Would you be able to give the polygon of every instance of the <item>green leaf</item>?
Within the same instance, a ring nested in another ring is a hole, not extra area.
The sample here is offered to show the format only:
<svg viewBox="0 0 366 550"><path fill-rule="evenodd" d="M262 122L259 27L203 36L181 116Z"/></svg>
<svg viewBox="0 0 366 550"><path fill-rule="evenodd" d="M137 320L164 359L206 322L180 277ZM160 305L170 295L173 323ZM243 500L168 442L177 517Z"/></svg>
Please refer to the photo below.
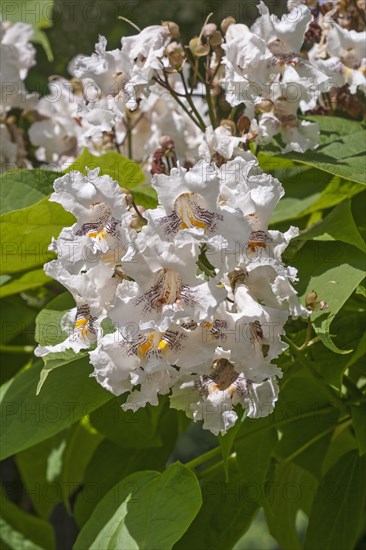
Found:
<svg viewBox="0 0 366 550"><path fill-rule="evenodd" d="M32 170L14 170L8 171L0 175L0 214L28 207L40 201L52 193L53 189L53 183L56 178L60 177L60 173L48 171L40 169Z"/></svg>
<svg viewBox="0 0 366 550"><path fill-rule="evenodd" d="M291 152L280 156L283 159L287 159L311 166L330 173L335 176L340 176L350 181L360 183L366 185L365 175L364 136L364 127L362 123L354 121L346 121L344 118L332 117L310 116L306 118L318 123L321 130L321 142L319 146L316 150L311 150L304 153ZM278 155L278 147L266 147L266 154Z"/></svg>
<svg viewBox="0 0 366 550"><path fill-rule="evenodd" d="M99 386L95 380L90 377L91 368L86 357L76 360L60 369L56 369L46 381L44 390L36 397L36 390L41 369L41 363L37 364L18 374L7 384L2 396L1 405L2 434L1 459L5 458L22 450L32 446L54 435L77 421L82 417L96 409L111 398L111 394Z"/></svg>
<svg viewBox="0 0 366 550"><path fill-rule="evenodd" d="M32 289L38 288L46 284L52 280L45 273L43 269L35 269L10 280L10 281L5 284L0 286L0 298L2 298Z"/></svg>
<svg viewBox="0 0 366 550"><path fill-rule="evenodd" d="M62 490L59 480L61 471L62 457L66 444L67 430L65 430L17 454L15 458L23 482L35 509L40 516L47 519L51 511L58 502L62 501Z"/></svg>
<svg viewBox="0 0 366 550"><path fill-rule="evenodd" d="M346 199L350 199L355 196L360 194L361 192L365 192L364 186L335 176L329 182L320 196L319 199L303 212L303 216L317 211L326 209L335 206Z"/></svg>
<svg viewBox="0 0 366 550"><path fill-rule="evenodd" d="M355 246L365 253L366 249L366 244L361 236L353 219L350 200L346 200L333 209L322 221L299 235L298 239L303 240L310 240L331 241L338 240Z"/></svg>
<svg viewBox="0 0 366 550"><path fill-rule="evenodd" d="M53 61L53 54L47 35L43 29L46 29L53 25L51 19L52 15L52 9L54 0L12 0L7 2L3 2L3 19L14 23L20 21L30 24L33 27L35 34L33 41L40 44L43 48L47 56L49 62Z"/></svg>
<svg viewBox="0 0 366 550"><path fill-rule="evenodd" d="M316 497L314 501L309 519L309 524L304 545L304 550L324 549L351 550L355 546L362 523L366 492L366 457L359 457L357 451L351 451L342 457L328 472L320 484Z"/></svg>
<svg viewBox="0 0 366 550"><path fill-rule="evenodd" d="M245 419L245 414L241 408L238 413L238 419L234 426L228 431L225 435L219 434L218 439L223 459L225 474L225 481L228 482L229 480L229 472L228 463L231 452L234 444L235 438L240 428L241 424Z"/></svg>
<svg viewBox="0 0 366 550"><path fill-rule="evenodd" d="M255 491L252 484L245 483L241 478L241 473L238 468L236 461L230 459L229 470L229 482L225 483L223 463L220 468L207 469L207 473L200 472L203 477L201 484L203 500L203 504L198 514L189 529L175 545L173 550L183 550L200 549L221 550L232 547L249 528L258 509L258 504Z"/></svg>
<svg viewBox="0 0 366 550"><path fill-rule="evenodd" d="M265 509L267 522L270 533L277 541L282 550L301 550L302 547L296 527L296 520L299 509L305 507L307 499L312 502L317 485L315 479L305 470L293 463L277 463L274 477L270 481Z"/></svg>
<svg viewBox="0 0 366 550"><path fill-rule="evenodd" d="M270 465L272 452L276 445L278 440L277 430L273 428L253 434L251 438L246 438L246 429L245 422L240 431L240 438L235 443L235 449L237 456L237 463L241 471L241 482L251 484L255 489L253 490L259 505L265 503L265 482ZM258 428L268 422L261 419L254 421L259 423ZM252 431L253 426L247 425L248 434Z"/></svg>
<svg viewBox="0 0 366 550"><path fill-rule="evenodd" d="M14 341L22 332L27 332L28 328L34 321L38 312L27 305L24 300L17 296L10 296L12 297L7 297L1 300L1 325L0 338L1 344L7 344ZM22 338L24 345L24 339Z"/></svg>
<svg viewBox="0 0 366 550"><path fill-rule="evenodd" d="M140 185L135 187L131 190L135 203L142 206L145 208L155 209L158 204L157 194L154 188L150 186L146 185Z"/></svg>
<svg viewBox="0 0 366 550"><path fill-rule="evenodd" d="M306 365L298 367L291 376L287 372L287 379L279 394L279 400L275 410L275 419L287 421L280 427L281 437L275 449L275 453L288 463L292 461L308 471L316 478L320 478L322 465L333 432L337 426L339 411L330 401L329 393L324 383L313 375Z"/></svg>
<svg viewBox="0 0 366 550"><path fill-rule="evenodd" d="M99 156L94 156L85 148L83 152L65 172L76 170L86 175L86 168L93 169L100 167L100 175L108 175L122 186L128 189L132 189L145 182L145 176L139 165L132 160L116 152L109 152Z"/></svg>
<svg viewBox="0 0 366 550"><path fill-rule="evenodd" d="M101 407L94 413L90 415L91 425L111 441L124 448L143 449L162 446L161 431L161 423L166 415L174 415L171 410L167 401L162 399L158 407L147 404L146 406L135 411L131 410L124 411L120 406L126 401L127 396L116 397Z"/></svg>
<svg viewBox="0 0 366 550"><path fill-rule="evenodd" d="M365 257L363 253L354 247L349 245L331 241L327 242L315 241L306 243L292 260L299 271L298 293L304 298L313 290L317 292L319 299L326 301L329 306L329 310L312 313L313 325L315 330L327 347L336 353L349 353L353 350L339 350L330 337L330 326L335 316L364 277L364 267Z"/></svg>
<svg viewBox="0 0 366 550"><path fill-rule="evenodd" d="M68 336L61 328L61 321L65 313L69 310L75 307L75 301L69 292L65 292L49 302L41 311L36 318L36 323L35 340L41 345L54 345L65 340ZM37 396L40 392L42 387L50 372L56 368L63 366L81 358L87 356L87 351L75 353L71 348L62 352L50 353L43 357L44 365L40 375L40 380L37 389Z"/></svg>
<svg viewBox="0 0 366 550"><path fill-rule="evenodd" d="M55 547L54 533L52 527L45 521L33 515L27 514L10 501L8 501L1 490L1 500L0 539L2 542L2 547L14 550L24 549L35 550L53 550Z"/></svg>
<svg viewBox="0 0 366 550"><path fill-rule="evenodd" d="M366 452L366 432L365 428L366 424L366 402L358 406L351 406L351 409L353 425L359 449L359 453L362 457Z"/></svg>
<svg viewBox="0 0 366 550"><path fill-rule="evenodd" d="M119 483L100 501L90 519L84 526L79 535L74 546L74 550L83 550L87 548L104 549L126 548L140 550L150 550L154 548L161 550L170 550L173 545L185 532L200 509L202 501L200 487L194 474L180 463L175 463L162 474L152 471L143 471L130 475Z"/></svg>
<svg viewBox="0 0 366 550"><path fill-rule="evenodd" d="M336 429L334 433L323 462L322 467L322 477L339 461L341 457L353 450L357 450L357 444L355 438L348 427L345 427L345 425L341 425L340 427Z"/></svg>
<svg viewBox="0 0 366 550"><path fill-rule="evenodd" d="M77 498L75 509L75 515L79 525L83 525L89 517L99 500L117 483L132 473L141 470L151 469L158 470L163 470L175 447L177 432L177 412L169 408L159 420L159 430L163 444L149 452L144 449L132 449L124 448L108 440L104 440L98 447L86 469L82 489Z"/></svg>
<svg viewBox="0 0 366 550"><path fill-rule="evenodd" d="M102 436L88 426L87 418L85 416L82 420L70 428L67 438L62 463L62 468L60 474L60 482L62 495L66 506L69 507L69 499L75 491L83 478L86 467L90 460L95 450L102 440Z"/></svg>
<svg viewBox="0 0 366 550"><path fill-rule="evenodd" d="M63 227L71 225L74 221L74 217L63 209L58 203L50 202L46 198L32 206L4 214L0 218L0 224L1 238L0 243L3 256L3 262L2 273L12 273L26 270L43 264L51 259L53 255L48 249L51 239L58 236Z"/></svg>

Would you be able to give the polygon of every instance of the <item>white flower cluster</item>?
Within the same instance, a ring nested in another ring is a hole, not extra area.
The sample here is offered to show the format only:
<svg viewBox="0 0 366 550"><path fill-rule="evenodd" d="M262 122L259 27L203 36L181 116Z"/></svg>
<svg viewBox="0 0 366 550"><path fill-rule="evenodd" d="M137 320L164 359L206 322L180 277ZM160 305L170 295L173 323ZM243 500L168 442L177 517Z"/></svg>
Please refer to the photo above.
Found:
<svg viewBox="0 0 366 550"><path fill-rule="evenodd" d="M0 19L0 56L1 60L0 83L0 135L2 145L0 155L0 165L7 163L15 163L21 154L22 144L21 134L18 128L13 124L6 125L3 123L8 113L12 108L17 107L28 110L35 107L37 95L29 93L26 89L24 82L31 67L35 65L35 50L30 41L33 37L33 31L31 26L23 23L5 24Z"/></svg>
<svg viewBox="0 0 366 550"><path fill-rule="evenodd" d="M86 146L94 155L116 150L142 164L149 177L152 168L156 174L153 157L163 136L168 135L174 144L176 157L182 165L191 166L201 158L209 160L215 155L227 160L234 158L239 150L248 150L250 142L265 146L274 136L280 136L284 151L304 152L319 145L319 132L317 124L299 118L297 113L311 111L324 103L323 98L346 85L351 93L365 92L365 33L343 28L331 18L338 12L335 8L316 20L304 1L289 0L287 12L280 18L270 13L264 2L260 1L258 7L260 16L250 28L228 16L222 23L220 32L214 23L205 23L199 36L192 39L187 47L182 41L178 27L173 21L151 26L134 35L122 38L120 49L108 50L106 37L100 36L92 56L79 55L68 64L72 80L60 78L50 81L50 93L35 104L34 97L26 93L23 82L29 69L34 63L34 49L29 43L33 32L29 24L2 25L1 50L4 68L1 83L2 94L8 105L2 107L4 114L13 106L28 109L32 103L35 111L29 133L30 142L36 147L35 157L39 162L59 163L64 167L77 158ZM17 138L15 129L8 123L0 127L5 139L5 154L2 162L16 159ZM307 51L302 47L314 25L322 37ZM202 70L200 58L206 59Z"/></svg>
<svg viewBox="0 0 366 550"><path fill-rule="evenodd" d="M137 214L128 206L132 201L109 176L99 176L98 169L86 173L72 172L56 180L51 200L59 203L76 217L76 224L64 229L51 246L59 257L45 266L46 273L60 282L70 291L76 302L76 307L64 316L62 327L70 332L66 340L56 346L39 346L36 351L37 356L72 350L88 349L96 380L106 389L117 395L129 393L123 408L135 410L149 403L156 405L160 394L171 393L171 405L186 412L192 419L204 421L204 427L216 434L226 432L237 420L236 405L242 406L250 417L262 417L272 412L278 395L277 378L281 376L281 370L271 362L288 347L280 339L287 318L307 314L299 302L292 284L296 279L296 269L282 265L281 254L297 231L294 227L284 234L268 229L269 217L284 191L278 180L262 172L254 155L247 153L220 166L201 160L188 171L178 165L167 175L156 175L152 181L159 198L159 207L144 211L143 227L139 232L134 229Z"/></svg>
<svg viewBox="0 0 366 550"><path fill-rule="evenodd" d="M315 44L308 54L309 60L323 72L330 77L335 87L341 87L348 84L350 93L354 94L359 90L366 94L366 31L358 32L354 29L348 30L331 20L323 18L321 22L322 31L322 38L320 42Z"/></svg>

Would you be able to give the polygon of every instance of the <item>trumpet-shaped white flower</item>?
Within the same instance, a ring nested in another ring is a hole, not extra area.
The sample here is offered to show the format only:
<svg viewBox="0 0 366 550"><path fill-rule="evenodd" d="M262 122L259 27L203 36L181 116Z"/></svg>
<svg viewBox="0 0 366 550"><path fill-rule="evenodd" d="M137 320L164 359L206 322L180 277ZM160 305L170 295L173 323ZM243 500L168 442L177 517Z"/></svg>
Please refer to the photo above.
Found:
<svg viewBox="0 0 366 550"><path fill-rule="evenodd" d="M218 281L213 279L207 282L201 277L196 276L199 251L199 243L194 239L177 239L173 242L162 241L158 235L147 235L143 228L135 243L137 250L133 255L128 255L122 259L125 272L136 282L124 281L120 286L117 293L118 300L111 314L111 318L116 322L124 316L130 321L138 324L143 328L156 328L160 330L165 330L171 322L180 319L198 321L210 321L215 310L226 295L225 289L218 287Z"/></svg>
<svg viewBox="0 0 366 550"><path fill-rule="evenodd" d="M66 245L67 241L77 242L77 250L73 247L72 253L76 253L76 259L81 259L84 252L83 247L90 249L92 255L100 255L105 254L118 247L121 229L126 228L130 222L131 216L128 212L124 194L118 184L107 175L99 176L99 168L92 170L87 169L87 175L85 176L79 172L73 171L54 181L55 192L51 195L50 200L59 203L76 217L77 221L71 228L65 228L61 233L56 246ZM70 250L65 248L64 254L70 254Z"/></svg>
<svg viewBox="0 0 366 550"><path fill-rule="evenodd" d="M34 33L31 25L19 22L14 24L4 23L0 20L0 52L1 62L0 85L0 114L4 113L12 107L18 107L24 109L28 109L34 107L37 98L37 94L30 94L26 89L24 83L30 68L35 65L35 47L29 42L33 39Z"/></svg>
<svg viewBox="0 0 366 550"><path fill-rule="evenodd" d="M107 51L107 41L105 37L99 35L99 39L95 47L95 52L90 57L80 55L73 59L69 65L69 72L85 84L84 92L86 100L90 101L92 98L89 93L94 93L92 83L96 84L97 90L106 96L111 95L117 95L127 80L127 71L129 71L131 66L128 58L122 51L118 49Z"/></svg>
<svg viewBox="0 0 366 550"><path fill-rule="evenodd" d="M39 102L37 110L43 119L33 123L29 130L29 136L32 144L38 147L36 153L37 159L51 162L57 162L60 158L69 156L75 157L78 150L78 141L81 135L81 128L77 121L77 107L81 99L74 94L70 83L63 79L51 81L50 88L50 94L43 97Z"/></svg>
<svg viewBox="0 0 366 550"><path fill-rule="evenodd" d="M72 350L76 353L89 348L96 343L99 329L100 321L96 312L91 309L88 304L80 302L78 306L66 312L61 321L61 330L69 336L63 341L54 345L38 346L35 351L35 356L42 357L51 353L60 353L68 350Z"/></svg>
<svg viewBox="0 0 366 550"><path fill-rule="evenodd" d="M215 360L210 374L196 378L192 376L178 382L173 388L171 399L171 406L179 410L184 410L189 417L195 420L203 420L203 428L209 430L216 435L226 433L235 423L238 417L234 407L238 405L245 409L248 417L257 418L268 415L273 411L278 395L278 387L274 377L256 384L242 375L237 372L227 358L223 356Z"/></svg>

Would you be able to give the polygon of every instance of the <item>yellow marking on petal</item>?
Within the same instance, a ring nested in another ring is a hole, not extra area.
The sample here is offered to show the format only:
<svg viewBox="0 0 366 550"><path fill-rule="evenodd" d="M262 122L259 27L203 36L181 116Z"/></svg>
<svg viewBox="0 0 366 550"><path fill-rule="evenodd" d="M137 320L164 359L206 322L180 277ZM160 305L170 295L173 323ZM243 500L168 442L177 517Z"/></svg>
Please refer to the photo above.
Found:
<svg viewBox="0 0 366 550"><path fill-rule="evenodd" d="M196 220L193 216L189 216L189 219L192 225L196 227L201 228L205 230L207 230L207 224L203 222Z"/></svg>
<svg viewBox="0 0 366 550"><path fill-rule="evenodd" d="M145 359L147 354L151 349L153 345L154 341L154 333L150 333L146 342L143 343L138 347L137 354L140 359Z"/></svg>
<svg viewBox="0 0 366 550"><path fill-rule="evenodd" d="M162 351L163 352L167 352L169 349L169 344L163 340L161 340L158 345L158 349Z"/></svg>
<svg viewBox="0 0 366 550"><path fill-rule="evenodd" d="M99 240L101 240L105 238L107 234L105 229L103 228L102 230L98 231L93 231L88 233L87 236L90 238L95 238Z"/></svg>
<svg viewBox="0 0 366 550"><path fill-rule="evenodd" d="M80 319L76 321L75 325L75 329L77 329L81 327L85 327L86 323L87 325L88 320L84 318L82 319Z"/></svg>

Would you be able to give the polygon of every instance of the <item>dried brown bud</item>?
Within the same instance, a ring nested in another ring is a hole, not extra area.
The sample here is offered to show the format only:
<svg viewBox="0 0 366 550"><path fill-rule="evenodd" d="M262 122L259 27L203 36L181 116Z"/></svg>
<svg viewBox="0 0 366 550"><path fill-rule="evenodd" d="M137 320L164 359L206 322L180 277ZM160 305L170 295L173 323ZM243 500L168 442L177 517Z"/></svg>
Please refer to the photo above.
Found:
<svg viewBox="0 0 366 550"><path fill-rule="evenodd" d="M313 289L306 297L305 300L306 307L307 306L312 308L315 304L317 300L318 295L317 294Z"/></svg>
<svg viewBox="0 0 366 550"><path fill-rule="evenodd" d="M216 24L212 23L207 23L203 28L202 32L203 36L208 37L212 36L213 34L217 29L217 28Z"/></svg>
<svg viewBox="0 0 366 550"><path fill-rule="evenodd" d="M133 202L133 195L129 192L128 192L125 197L125 199L127 206L130 206Z"/></svg>
<svg viewBox="0 0 366 550"><path fill-rule="evenodd" d="M174 143L171 137L166 135L165 135L160 138L159 143L163 150L165 151L174 149Z"/></svg>
<svg viewBox="0 0 366 550"><path fill-rule="evenodd" d="M220 26L223 33L225 35L230 25L235 24L236 24L236 21L234 17L230 16L226 18L221 22L221 26Z"/></svg>
<svg viewBox="0 0 366 550"><path fill-rule="evenodd" d="M222 126L226 128L230 131L232 135L235 135L236 133L236 128L235 124L232 120L226 119L222 119L220 123L220 126Z"/></svg>
<svg viewBox="0 0 366 550"><path fill-rule="evenodd" d="M179 43L175 42L173 42L168 45L166 49L166 53L169 59L169 61L172 67L176 70L180 70L186 58L185 53L182 47Z"/></svg>
<svg viewBox="0 0 366 550"><path fill-rule="evenodd" d="M195 37L190 40L189 45L190 50L194 57L201 57L205 56L209 53L210 49L210 45L208 44L202 44L202 43L199 37Z"/></svg>
<svg viewBox="0 0 366 550"><path fill-rule="evenodd" d="M180 29L178 25L175 22L171 21L162 21L161 24L163 26L167 26L170 33L174 39L179 39L180 37Z"/></svg>
<svg viewBox="0 0 366 550"><path fill-rule="evenodd" d="M274 107L273 102L270 100L262 100L262 101L256 104L255 109L257 113L267 113L272 111Z"/></svg>
<svg viewBox="0 0 366 550"><path fill-rule="evenodd" d="M237 123L237 127L239 131L240 135L246 134L250 130L251 122L249 118L247 116L243 115L238 119Z"/></svg>
<svg viewBox="0 0 366 550"><path fill-rule="evenodd" d="M211 36L210 35L209 42L212 47L217 47L221 45L223 41L223 38L221 32L217 30Z"/></svg>

